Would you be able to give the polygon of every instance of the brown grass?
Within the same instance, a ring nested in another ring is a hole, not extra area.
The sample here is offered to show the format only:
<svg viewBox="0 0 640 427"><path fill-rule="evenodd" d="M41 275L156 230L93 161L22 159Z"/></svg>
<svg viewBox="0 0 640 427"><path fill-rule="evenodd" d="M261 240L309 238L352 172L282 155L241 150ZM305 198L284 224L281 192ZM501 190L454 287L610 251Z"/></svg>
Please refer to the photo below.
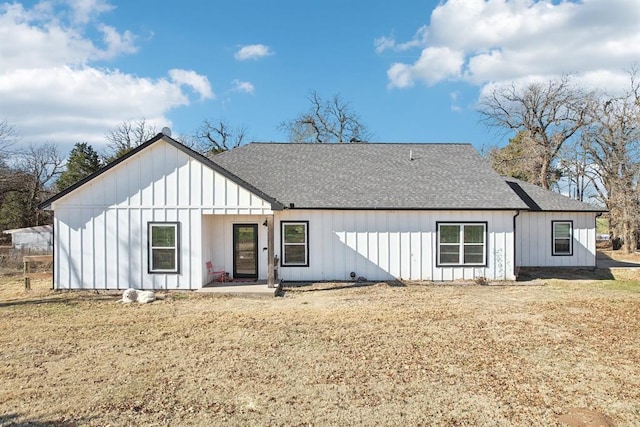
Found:
<svg viewBox="0 0 640 427"><path fill-rule="evenodd" d="M45 281L26 294L19 277L0 279L0 423L119 425L521 425L559 425L558 416L574 408L587 408L606 415L619 425L638 425L640 418L640 284L636 281L536 281L527 286L439 286L414 284L406 286L375 285L354 287L326 284L289 289L282 298L258 299L173 293L150 305L126 305L114 303L118 296L83 292L52 292Z"/></svg>

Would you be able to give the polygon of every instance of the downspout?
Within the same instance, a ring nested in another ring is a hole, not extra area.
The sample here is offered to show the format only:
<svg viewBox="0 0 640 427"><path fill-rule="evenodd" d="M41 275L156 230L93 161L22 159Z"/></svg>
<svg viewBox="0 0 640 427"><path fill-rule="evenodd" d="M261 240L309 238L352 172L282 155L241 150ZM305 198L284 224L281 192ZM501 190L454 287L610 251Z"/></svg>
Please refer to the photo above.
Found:
<svg viewBox="0 0 640 427"><path fill-rule="evenodd" d="M595 240L597 243L597 219L603 215L603 212L597 212L595 216L594 217L594 228ZM594 259L594 270L597 269L597 256L595 256ZM594 254L597 254L597 249L598 248L594 247ZM611 236L610 239L611 241Z"/></svg>
<svg viewBox="0 0 640 427"><path fill-rule="evenodd" d="M519 269L520 268L516 265L517 261L517 234L516 219L520 214L520 210L516 210L516 214L513 217L513 249L514 263L513 270L514 276L517 280Z"/></svg>

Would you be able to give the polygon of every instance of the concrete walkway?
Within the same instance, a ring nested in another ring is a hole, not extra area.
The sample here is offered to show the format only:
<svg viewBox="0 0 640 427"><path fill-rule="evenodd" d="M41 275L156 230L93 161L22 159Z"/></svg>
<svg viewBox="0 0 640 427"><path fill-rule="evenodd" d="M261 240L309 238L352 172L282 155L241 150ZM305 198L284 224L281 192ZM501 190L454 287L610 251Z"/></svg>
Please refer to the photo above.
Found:
<svg viewBox="0 0 640 427"><path fill-rule="evenodd" d="M269 288L266 283L266 281L260 281L256 282L237 282L217 283L203 287L195 292L204 293L209 293L227 295L269 297L275 297L280 290L281 284L277 282L275 288Z"/></svg>

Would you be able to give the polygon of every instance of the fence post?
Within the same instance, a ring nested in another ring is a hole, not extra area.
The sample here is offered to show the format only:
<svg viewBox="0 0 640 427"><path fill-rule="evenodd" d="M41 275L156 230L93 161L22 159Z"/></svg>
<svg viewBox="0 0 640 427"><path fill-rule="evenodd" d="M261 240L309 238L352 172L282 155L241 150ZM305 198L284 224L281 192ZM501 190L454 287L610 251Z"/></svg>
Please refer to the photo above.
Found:
<svg viewBox="0 0 640 427"><path fill-rule="evenodd" d="M52 278L53 274L49 272L43 273L31 273L31 263L36 262L51 262L53 258L52 255L24 255L23 258L24 268L24 272L25 290L31 290L30 278Z"/></svg>
<svg viewBox="0 0 640 427"><path fill-rule="evenodd" d="M23 257L24 267L24 272L23 270L24 278L24 282L25 290L30 290L30 276L29 278L30 270L30 265L28 260L24 258Z"/></svg>

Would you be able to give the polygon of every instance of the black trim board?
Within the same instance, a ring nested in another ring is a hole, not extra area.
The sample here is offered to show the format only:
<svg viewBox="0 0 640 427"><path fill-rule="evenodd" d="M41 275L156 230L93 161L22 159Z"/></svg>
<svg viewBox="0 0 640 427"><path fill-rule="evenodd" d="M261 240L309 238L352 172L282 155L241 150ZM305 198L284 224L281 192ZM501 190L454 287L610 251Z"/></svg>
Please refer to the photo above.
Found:
<svg viewBox="0 0 640 427"><path fill-rule="evenodd" d="M507 184L516 194L529 208L530 210L535 211L542 211L541 207L537 204L521 186L517 183L509 181L505 181Z"/></svg>
<svg viewBox="0 0 640 427"><path fill-rule="evenodd" d="M37 207L40 210L46 210L50 208L51 204L123 162L130 158L158 141L162 140L214 170L244 188L262 198L271 204L272 210L282 210L284 205L271 196L269 196L219 165L210 159L195 151L166 135L159 133L148 141L135 148L123 156L108 164L97 171L39 204Z"/></svg>
<svg viewBox="0 0 640 427"><path fill-rule="evenodd" d="M458 207L439 208L429 207L300 207L296 206L292 208L285 205L284 209L289 210L325 210L348 211L465 211L472 212L476 211L489 212L493 212L524 211L525 209L516 207L510 208L480 208Z"/></svg>

